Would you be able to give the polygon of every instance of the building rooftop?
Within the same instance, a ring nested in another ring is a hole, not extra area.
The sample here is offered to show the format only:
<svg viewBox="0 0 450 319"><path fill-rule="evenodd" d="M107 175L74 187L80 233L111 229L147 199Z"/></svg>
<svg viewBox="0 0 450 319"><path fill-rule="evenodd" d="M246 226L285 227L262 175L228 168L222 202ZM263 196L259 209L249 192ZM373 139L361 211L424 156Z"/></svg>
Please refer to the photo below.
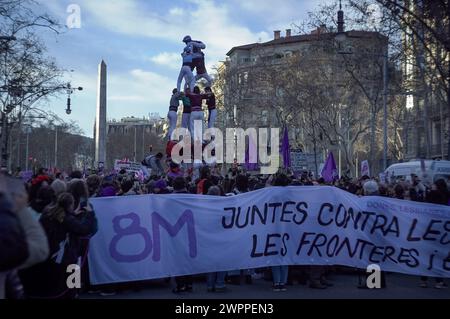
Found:
<svg viewBox="0 0 450 319"><path fill-rule="evenodd" d="M290 36L288 32L286 37L280 37L280 31L275 31L275 36L273 40L267 42L261 43L256 43L248 44L234 47L225 55L230 56L235 50L250 50L257 47L264 47L281 45L294 43L301 42L307 42L332 39L339 33L333 32L326 32L323 28L319 28L313 31L309 34L295 35ZM350 38L372 38L385 39L387 42L387 38L378 32L368 31L357 31L353 30L344 33Z"/></svg>

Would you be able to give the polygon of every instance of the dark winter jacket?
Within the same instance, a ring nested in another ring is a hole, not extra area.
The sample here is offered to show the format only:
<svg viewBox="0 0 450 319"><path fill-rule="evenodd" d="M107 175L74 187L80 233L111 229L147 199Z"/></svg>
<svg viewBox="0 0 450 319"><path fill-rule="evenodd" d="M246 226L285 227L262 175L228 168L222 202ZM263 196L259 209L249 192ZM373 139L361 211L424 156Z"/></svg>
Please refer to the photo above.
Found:
<svg viewBox="0 0 450 319"><path fill-rule="evenodd" d="M27 259L29 254L25 233L16 214L12 210L12 204L5 198L3 194L0 194L0 272L7 271L19 266Z"/></svg>
<svg viewBox="0 0 450 319"><path fill-rule="evenodd" d="M20 275L27 297L32 298L68 298L73 293L73 289L68 291L66 284L67 276L70 275L67 271L67 265L76 264L81 256L81 243L82 237L89 237L94 235L97 231L97 220L93 211L85 211L78 215L66 214L62 222L54 218L46 211L42 216L40 221L45 230L49 242L50 252L50 256L46 261L28 269L20 271Z"/></svg>
<svg viewBox="0 0 450 319"><path fill-rule="evenodd" d="M4 194L0 194L0 299L4 298L5 281L9 271L21 265L28 258L29 254L25 233L18 218L14 212L13 212L11 203L5 198Z"/></svg>

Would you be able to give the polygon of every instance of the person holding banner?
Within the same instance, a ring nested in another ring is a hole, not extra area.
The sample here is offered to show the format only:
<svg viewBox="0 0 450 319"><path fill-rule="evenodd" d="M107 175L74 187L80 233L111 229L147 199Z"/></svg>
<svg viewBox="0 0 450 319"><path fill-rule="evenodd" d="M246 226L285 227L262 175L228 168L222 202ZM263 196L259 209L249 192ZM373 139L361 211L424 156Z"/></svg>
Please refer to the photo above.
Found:
<svg viewBox="0 0 450 319"><path fill-rule="evenodd" d="M176 294L177 294L185 292L192 292L193 288L192 287L193 283L192 276L177 276L176 278L175 276L176 287L171 291ZM176 177L173 183L173 193L176 194L186 194L188 193L185 179L182 177Z"/></svg>
<svg viewBox="0 0 450 319"><path fill-rule="evenodd" d="M449 206L450 195L448 189L447 184L444 179L440 179L433 183L431 190L426 194L426 202L440 205L444 205ZM448 285L444 282L443 278L436 277L436 283L434 287L437 289L441 289L448 288ZM420 287L424 288L428 288L428 277L424 276L421 276Z"/></svg>
<svg viewBox="0 0 450 319"><path fill-rule="evenodd" d="M283 292L287 290L286 287L286 282L287 284L289 266L285 265L280 265L282 266L272 266L273 287L273 291L276 292ZM281 175L278 175L274 182L273 186L280 186L285 187L289 185L289 180L287 176L283 174L279 174Z"/></svg>
<svg viewBox="0 0 450 319"><path fill-rule="evenodd" d="M228 272L215 272L213 273L208 273L207 276L207 291L210 292L226 292L227 288L225 284L225 277L227 273ZM207 195L217 196L221 196L223 192L220 188L219 186L213 186L209 188Z"/></svg>

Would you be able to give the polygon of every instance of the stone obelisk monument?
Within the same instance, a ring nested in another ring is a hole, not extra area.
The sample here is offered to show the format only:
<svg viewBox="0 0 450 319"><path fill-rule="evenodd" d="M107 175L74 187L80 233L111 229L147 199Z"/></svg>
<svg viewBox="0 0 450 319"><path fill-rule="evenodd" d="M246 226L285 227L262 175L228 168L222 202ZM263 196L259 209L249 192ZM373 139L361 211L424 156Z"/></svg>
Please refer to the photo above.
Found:
<svg viewBox="0 0 450 319"><path fill-rule="evenodd" d="M103 169L106 161L106 123L107 101L107 67L104 61L102 60L99 66L98 82L97 103L96 119L95 128L95 161L99 169Z"/></svg>

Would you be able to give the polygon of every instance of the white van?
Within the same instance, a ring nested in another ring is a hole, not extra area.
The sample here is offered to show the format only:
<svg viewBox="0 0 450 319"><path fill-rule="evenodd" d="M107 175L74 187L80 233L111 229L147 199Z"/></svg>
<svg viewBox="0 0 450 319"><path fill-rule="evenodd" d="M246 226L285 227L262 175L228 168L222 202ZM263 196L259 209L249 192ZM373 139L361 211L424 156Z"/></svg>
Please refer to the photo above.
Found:
<svg viewBox="0 0 450 319"><path fill-rule="evenodd" d="M391 183L400 178L411 182L411 174L417 175L424 184L430 185L439 179L444 179L447 183L450 178L450 161L443 161L425 160L423 166L420 160L414 160L409 162L394 164L387 168L385 172L386 176Z"/></svg>

